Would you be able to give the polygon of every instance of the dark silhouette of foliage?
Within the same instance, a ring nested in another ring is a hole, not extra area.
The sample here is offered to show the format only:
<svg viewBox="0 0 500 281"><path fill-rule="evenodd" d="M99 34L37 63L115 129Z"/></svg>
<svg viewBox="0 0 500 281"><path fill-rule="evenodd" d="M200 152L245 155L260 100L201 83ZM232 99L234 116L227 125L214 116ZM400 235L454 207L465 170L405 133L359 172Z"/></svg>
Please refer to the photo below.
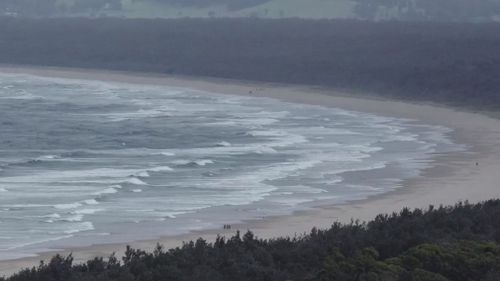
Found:
<svg viewBox="0 0 500 281"><path fill-rule="evenodd" d="M496 0L477 0L473 1L467 0L400 0L396 1L380 0L354 0L357 4L354 10L357 15L365 19L375 20L381 18L394 18L399 20L418 21L454 21L458 22L467 21L486 21L493 20L494 17L500 15L500 1Z"/></svg>
<svg viewBox="0 0 500 281"><path fill-rule="evenodd" d="M500 200L492 200L477 204L460 203L455 206L413 210L405 209L398 213L380 216L368 223L353 222L345 225L335 223L328 229L323 230L313 229L309 234L296 237L282 237L268 240L258 239L250 230L242 235L238 232L231 238L218 237L213 243L200 239L188 242L177 248L166 250L159 244L152 253L128 247L121 262L113 255L109 259L96 258L85 263L75 265L71 256L66 257L56 256L47 264L42 263L37 267L24 270L9 278L0 278L1 281L60 281L155 280L173 280L177 281L200 280L214 281L231 280L259 280L280 281L291 280L394 281L459 281L480 280L484 281L499 280L500 266L500 247L498 239L500 230Z"/></svg>
<svg viewBox="0 0 500 281"><path fill-rule="evenodd" d="M165 3L172 5L175 5L185 7L207 7L212 6L223 5L227 6L230 10L237 10L250 7L256 6L264 3L272 1L270 0L149 0L153 1Z"/></svg>
<svg viewBox="0 0 500 281"><path fill-rule="evenodd" d="M5 18L0 20L0 63L106 69L227 78L270 82L315 85L356 92L375 93L387 97L436 102L492 110L500 109L500 23L479 24L437 23L374 22L326 20L319 21L292 19L285 20L235 19L132 20L114 19L25 19Z"/></svg>
<svg viewBox="0 0 500 281"><path fill-rule="evenodd" d="M97 15L102 12L111 11L118 11L122 10L124 1L120 0L73 0L69 1L53 0L0 0L0 14L21 16L22 17L40 17L55 16L88 15ZM133 2L155 2L167 4L175 7L204 8L210 7L225 6L230 10L238 10L256 6L271 1L269 0L133 0Z"/></svg>
<svg viewBox="0 0 500 281"><path fill-rule="evenodd" d="M7 15L25 17L33 17L37 18L41 17L54 16L75 13L95 13L106 10L122 10L122 0L77 0L69 1L47 0L2 0L0 3L0 15Z"/></svg>

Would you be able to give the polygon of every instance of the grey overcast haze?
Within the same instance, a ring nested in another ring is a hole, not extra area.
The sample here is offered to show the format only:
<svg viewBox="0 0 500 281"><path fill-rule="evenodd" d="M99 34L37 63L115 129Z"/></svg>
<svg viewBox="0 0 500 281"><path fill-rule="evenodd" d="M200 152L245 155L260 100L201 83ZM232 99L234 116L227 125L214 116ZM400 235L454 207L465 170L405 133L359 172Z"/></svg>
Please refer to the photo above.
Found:
<svg viewBox="0 0 500 281"><path fill-rule="evenodd" d="M272 18L307 18L320 19L349 18L371 20L445 21L466 21L471 22L498 21L500 13L500 0L404 0L396 1L374 0L233 0L1 0L0 5L0 11L5 16L20 17L99 17L164 18L209 17L249 17Z"/></svg>
<svg viewBox="0 0 500 281"><path fill-rule="evenodd" d="M500 281L500 0L0 0L0 281Z"/></svg>

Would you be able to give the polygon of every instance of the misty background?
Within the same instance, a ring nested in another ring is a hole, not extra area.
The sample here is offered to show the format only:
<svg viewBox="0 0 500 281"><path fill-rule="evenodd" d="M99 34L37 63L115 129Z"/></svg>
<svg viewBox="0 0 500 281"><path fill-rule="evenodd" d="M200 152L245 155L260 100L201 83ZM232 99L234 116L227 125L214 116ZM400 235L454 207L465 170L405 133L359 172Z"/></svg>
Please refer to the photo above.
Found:
<svg viewBox="0 0 500 281"><path fill-rule="evenodd" d="M500 20L500 0L355 0L209 0L1 0L0 5L0 15L11 17L107 17L146 18L235 17L278 18L293 18L331 19L342 18L374 20L441 21L460 21L473 22L496 21Z"/></svg>
<svg viewBox="0 0 500 281"><path fill-rule="evenodd" d="M0 64L100 69L168 74L319 86L355 93L377 93L383 96L451 104L474 108L499 110L500 106L500 34L499 30L500 0L239 0L0 0Z"/></svg>

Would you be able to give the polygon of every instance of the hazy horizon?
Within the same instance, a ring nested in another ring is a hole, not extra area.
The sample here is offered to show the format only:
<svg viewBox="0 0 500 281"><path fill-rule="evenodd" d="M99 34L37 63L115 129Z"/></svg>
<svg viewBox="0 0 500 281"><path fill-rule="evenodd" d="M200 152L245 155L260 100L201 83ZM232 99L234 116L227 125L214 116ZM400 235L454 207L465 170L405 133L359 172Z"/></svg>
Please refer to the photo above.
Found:
<svg viewBox="0 0 500 281"><path fill-rule="evenodd" d="M106 17L145 18L194 18L227 17L282 18L333 19L344 18L370 20L437 21L472 22L498 21L500 17L500 0L467 1L457 0L421 0L388 2L383 0L312 0L308 1L296 0L153 0L25 0L5 0L0 3L0 16L21 17Z"/></svg>
<svg viewBox="0 0 500 281"><path fill-rule="evenodd" d="M500 69L500 0L0 0L0 281L376 281L499 281L500 271Z"/></svg>

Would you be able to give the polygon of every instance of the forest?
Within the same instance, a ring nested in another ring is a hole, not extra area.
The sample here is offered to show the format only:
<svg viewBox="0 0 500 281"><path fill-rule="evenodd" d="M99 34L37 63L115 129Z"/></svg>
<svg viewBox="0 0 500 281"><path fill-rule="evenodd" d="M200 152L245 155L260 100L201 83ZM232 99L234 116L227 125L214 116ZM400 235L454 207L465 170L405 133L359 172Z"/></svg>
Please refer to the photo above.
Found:
<svg viewBox="0 0 500 281"><path fill-rule="evenodd" d="M440 103L470 108L497 111L500 107L500 23L482 23L369 22L350 20L330 20L198 19L165 20L83 19L32 19L7 17L0 19L0 64L71 67L159 73L167 75L186 75L305 85L342 90L358 96L375 94L382 97ZM185 243L174 249L165 249L159 245L153 253L128 247L123 257L112 256L92 259L83 264L74 264L72 256L56 256L50 261L22 271L1 281L94 281L122 280L154 281L158 280L193 281L267 280L272 281L352 281L500 281L500 200L491 200L477 204L459 203L454 206L431 206L427 209L404 209L397 213L380 215L370 222L333 223L329 229L312 229L309 233L298 236L261 239L249 231L211 242L201 239Z"/></svg>
<svg viewBox="0 0 500 281"><path fill-rule="evenodd" d="M396 1L380 0L354 0L357 4L355 8L355 12L360 18L372 20L381 19L394 19L412 21L451 21L460 22L489 21L500 15L500 0L478 0L474 1L466 0L400 0Z"/></svg>
<svg viewBox="0 0 500 281"><path fill-rule="evenodd" d="M241 9L256 6L260 4L265 3L272 0L149 0L154 1L161 2L173 5L185 6L200 7L204 7L218 5L227 5L229 9Z"/></svg>
<svg viewBox="0 0 500 281"><path fill-rule="evenodd" d="M0 3L0 14L25 17L35 17L39 18L44 17L66 15L81 13L95 13L100 12L106 9L109 10L119 10L122 8L122 4L121 0L77 0L69 1L47 0L2 0Z"/></svg>
<svg viewBox="0 0 500 281"><path fill-rule="evenodd" d="M0 3L0 14L21 16L22 17L33 17L35 18L83 15L88 16L97 16L109 11L122 11L125 2L155 2L169 5L172 7L188 7L199 8L219 6L225 6L230 10L237 10L255 6L271 1L269 0L131 0L127 1L123 0L2 0ZM170 6L163 6L164 10Z"/></svg>
<svg viewBox="0 0 500 281"><path fill-rule="evenodd" d="M185 243L177 248L168 250L158 245L152 253L128 247L123 257L96 258L83 264L74 264L71 256L56 256L49 262L20 272L9 278L0 278L3 281L79 281L136 280L145 281L168 280L185 281L192 280L209 281L258 280L281 281L291 280L344 281L487 281L500 280L500 200L491 200L477 204L461 203L447 207L430 207L426 210L416 209L403 209L398 213L380 215L368 223L353 221L349 224L333 223L329 229L312 229L310 233L294 237L282 237L266 240L257 238L252 232L238 233L229 238L218 237L213 243L201 239Z"/></svg>
<svg viewBox="0 0 500 281"><path fill-rule="evenodd" d="M462 23L386 22L377 23L352 20L303 20L297 19L279 20L257 19L200 19L156 20L140 19L38 19L0 18L0 63L9 64L72 67L161 73L171 75L182 75L224 78L325 87L362 95L376 94L383 97L435 102L474 108L496 110L500 107L500 23L466 24Z"/></svg>
<svg viewBox="0 0 500 281"><path fill-rule="evenodd" d="M229 12L249 8L257 8L263 4L271 4L277 11L300 9L301 6L296 6L297 1L284 0L1 0L0 5L0 14L28 17L92 16L91 17L111 16L125 17L138 14L128 13L141 11L145 7L153 7L157 9L174 10L179 8L198 9L208 8L214 10L223 7ZM345 17L377 21L393 19L405 21L416 21L479 22L498 21L500 17L500 0L389 0L321 0L322 4L311 0L308 8L315 9L328 18L337 18L339 14L334 11L323 13L325 8L334 9L335 5L341 5L349 4L351 12L342 14ZM143 17L155 17L159 14L165 17L172 17L168 10L163 13L149 13L147 10L139 14ZM312 15L298 12L293 14L306 18ZM262 13L258 16L266 17L270 14ZM222 13L217 15L223 17L229 14ZM326 1L333 5L324 5ZM281 17L289 17L284 13Z"/></svg>

